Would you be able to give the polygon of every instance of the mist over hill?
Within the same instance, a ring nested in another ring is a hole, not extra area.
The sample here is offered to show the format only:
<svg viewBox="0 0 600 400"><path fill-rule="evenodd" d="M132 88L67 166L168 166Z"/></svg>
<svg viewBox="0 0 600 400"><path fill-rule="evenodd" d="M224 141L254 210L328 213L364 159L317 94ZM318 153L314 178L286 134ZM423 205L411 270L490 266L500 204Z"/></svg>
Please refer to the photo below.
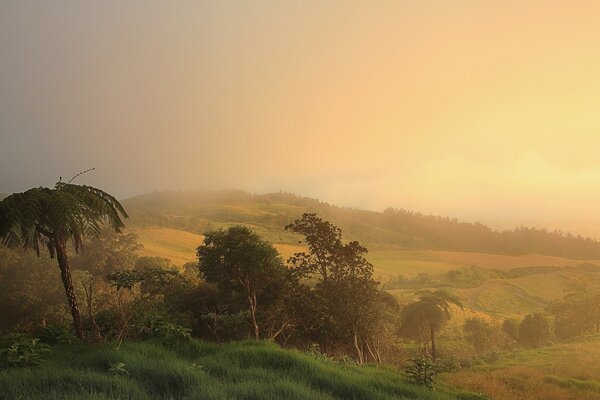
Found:
<svg viewBox="0 0 600 400"><path fill-rule="evenodd" d="M127 199L123 203L131 218L130 225L135 226L162 226L202 234L209 230L238 224L248 226L272 242L296 243L298 238L284 230L285 226L301 216L305 212L315 212L339 226L348 240L358 240L372 248L382 247L390 248L466 251L516 255L532 253L581 259L600 257L600 242L558 231L549 232L543 229L522 227L511 230L498 231L480 223L462 222L452 218L428 215L402 209L389 208L381 212L339 207L313 199L287 193L253 194L238 190L175 192L156 192Z"/></svg>

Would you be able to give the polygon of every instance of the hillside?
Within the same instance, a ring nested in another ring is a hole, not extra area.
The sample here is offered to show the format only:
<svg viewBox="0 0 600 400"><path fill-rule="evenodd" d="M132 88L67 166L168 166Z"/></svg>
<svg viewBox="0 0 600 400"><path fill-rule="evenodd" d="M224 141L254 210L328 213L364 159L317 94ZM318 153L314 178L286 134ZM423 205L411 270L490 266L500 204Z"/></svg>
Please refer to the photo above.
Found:
<svg viewBox="0 0 600 400"><path fill-rule="evenodd" d="M38 399L42 400L75 399L81 400L124 399L138 400L157 399L282 399L381 399L417 399L429 400L475 399L480 397L443 388L433 391L412 386L398 373L386 368L364 367L334 362L293 350L284 350L271 343L261 342L245 342L218 344L193 340L187 343L168 347L152 342L126 342L118 349L111 345L56 347L38 370L16 369L0 370L0 399Z"/></svg>
<svg viewBox="0 0 600 400"><path fill-rule="evenodd" d="M239 224L249 226L274 244L285 260L294 252L303 250L296 237L285 231L284 226L305 212L315 212L341 227L345 239L356 239L366 244L369 249L368 259L375 266L375 278L399 298L411 296L418 287L412 287L396 289L388 284L399 277L411 279L423 274L443 286L454 286L463 298L470 311L498 316L511 316L541 311L550 303L587 280L598 280L600 273L593 265L600 265L600 256L590 257L575 252L576 246L588 246L592 250L597 246L597 242L538 231L550 238L548 245L553 244L562 251L527 252L485 251L495 242L482 240L475 250L467 251L443 245L433 231L448 232L454 230L454 244L459 243L461 231L482 231L506 237L517 237L530 230L496 233L480 224L465 224L444 218L391 210L381 213L336 207L319 201L281 193L266 195L254 195L239 191L216 192L168 192L148 194L123 201L131 217L128 230L135 232L144 246L142 255L167 257L176 265L196 261L196 249L203 239L202 233L207 230ZM467 287L447 281L447 272L467 270L475 267L490 272L483 281ZM398 215L403 215L412 222L406 226L399 225ZM573 256L560 256L553 253L572 252ZM427 287L428 283L422 283L419 287Z"/></svg>
<svg viewBox="0 0 600 400"><path fill-rule="evenodd" d="M388 209L383 212L377 212L338 207L312 199L285 193L255 195L240 191L228 191L174 192L158 192L135 197L122 202L131 216L131 226L160 226L201 234L211 229L239 224L248 226L270 241L277 243L297 243L297 238L285 231L284 227L305 212L315 212L339 226L344 233L345 238L358 240L369 247L429 250L445 250L516 255L531 253L578 259L591 259L600 258L600 242L559 232L552 232L531 228L521 228L510 231L499 232L479 223L461 222L451 218L427 215L404 210Z"/></svg>

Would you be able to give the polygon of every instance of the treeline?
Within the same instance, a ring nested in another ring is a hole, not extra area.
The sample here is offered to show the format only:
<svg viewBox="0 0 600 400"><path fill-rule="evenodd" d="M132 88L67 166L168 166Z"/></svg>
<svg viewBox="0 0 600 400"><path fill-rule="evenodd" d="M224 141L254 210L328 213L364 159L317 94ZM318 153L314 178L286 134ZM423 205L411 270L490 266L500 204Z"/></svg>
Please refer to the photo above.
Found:
<svg viewBox="0 0 600 400"><path fill-rule="evenodd" d="M544 229L523 227L500 232L480 223L473 223L461 222L452 218L427 215L411 211L388 208L383 213L388 227L402 233L424 239L429 246L438 249L509 254L520 254L533 253L573 258L594 258L600 256L600 242L584 237L558 231L550 232Z"/></svg>

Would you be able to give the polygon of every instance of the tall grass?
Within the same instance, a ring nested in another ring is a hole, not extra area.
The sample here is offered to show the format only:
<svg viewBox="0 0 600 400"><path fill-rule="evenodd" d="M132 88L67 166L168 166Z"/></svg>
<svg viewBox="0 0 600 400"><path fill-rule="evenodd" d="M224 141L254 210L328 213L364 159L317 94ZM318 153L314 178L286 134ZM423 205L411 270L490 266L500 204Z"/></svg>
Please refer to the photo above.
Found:
<svg viewBox="0 0 600 400"><path fill-rule="evenodd" d="M194 340L180 345L167 347L155 342L139 342L125 343L117 350L115 345L90 346L84 345L57 347L39 369L8 369L0 371L0 399L90 399L269 399L468 399L476 397L466 393L459 393L444 389L432 391L410 385L403 377L391 369L340 364L316 358L298 351L282 349L273 344L258 342L242 342L221 345Z"/></svg>

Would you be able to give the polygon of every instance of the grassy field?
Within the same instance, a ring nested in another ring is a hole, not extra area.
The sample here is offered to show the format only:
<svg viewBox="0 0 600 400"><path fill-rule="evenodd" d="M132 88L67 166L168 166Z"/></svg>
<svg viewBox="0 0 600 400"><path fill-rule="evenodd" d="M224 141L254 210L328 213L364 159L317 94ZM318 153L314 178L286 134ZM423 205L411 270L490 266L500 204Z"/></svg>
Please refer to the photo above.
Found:
<svg viewBox="0 0 600 400"><path fill-rule="evenodd" d="M180 266L188 262L197 262L196 249L202 243L204 236L202 235L175 229L159 227L133 227L127 229L127 232L131 232L136 234L140 243L145 247L138 253L144 256L157 256L170 259L173 264ZM296 244L286 243L274 243L275 246L284 259L288 258L295 252L304 251L304 247Z"/></svg>
<svg viewBox="0 0 600 400"><path fill-rule="evenodd" d="M316 399L421 399L425 400L476 399L475 395L444 388L432 391L414 386L406 382L403 376L390 369L336 363L293 350L285 350L267 342L245 342L218 344L193 341L169 348L154 342L137 342L125 343L117 350L114 345L56 347L41 367L35 370L19 369L0 370L0 399L38 399L42 400L75 399L81 400L120 399L142 400L151 399Z"/></svg>
<svg viewBox="0 0 600 400"><path fill-rule="evenodd" d="M485 363L473 368L446 375L443 380L453 385L488 394L495 400L600 400L600 335L580 342L561 344L546 348L521 350L511 354L507 353L503 355L499 361L494 363Z"/></svg>

